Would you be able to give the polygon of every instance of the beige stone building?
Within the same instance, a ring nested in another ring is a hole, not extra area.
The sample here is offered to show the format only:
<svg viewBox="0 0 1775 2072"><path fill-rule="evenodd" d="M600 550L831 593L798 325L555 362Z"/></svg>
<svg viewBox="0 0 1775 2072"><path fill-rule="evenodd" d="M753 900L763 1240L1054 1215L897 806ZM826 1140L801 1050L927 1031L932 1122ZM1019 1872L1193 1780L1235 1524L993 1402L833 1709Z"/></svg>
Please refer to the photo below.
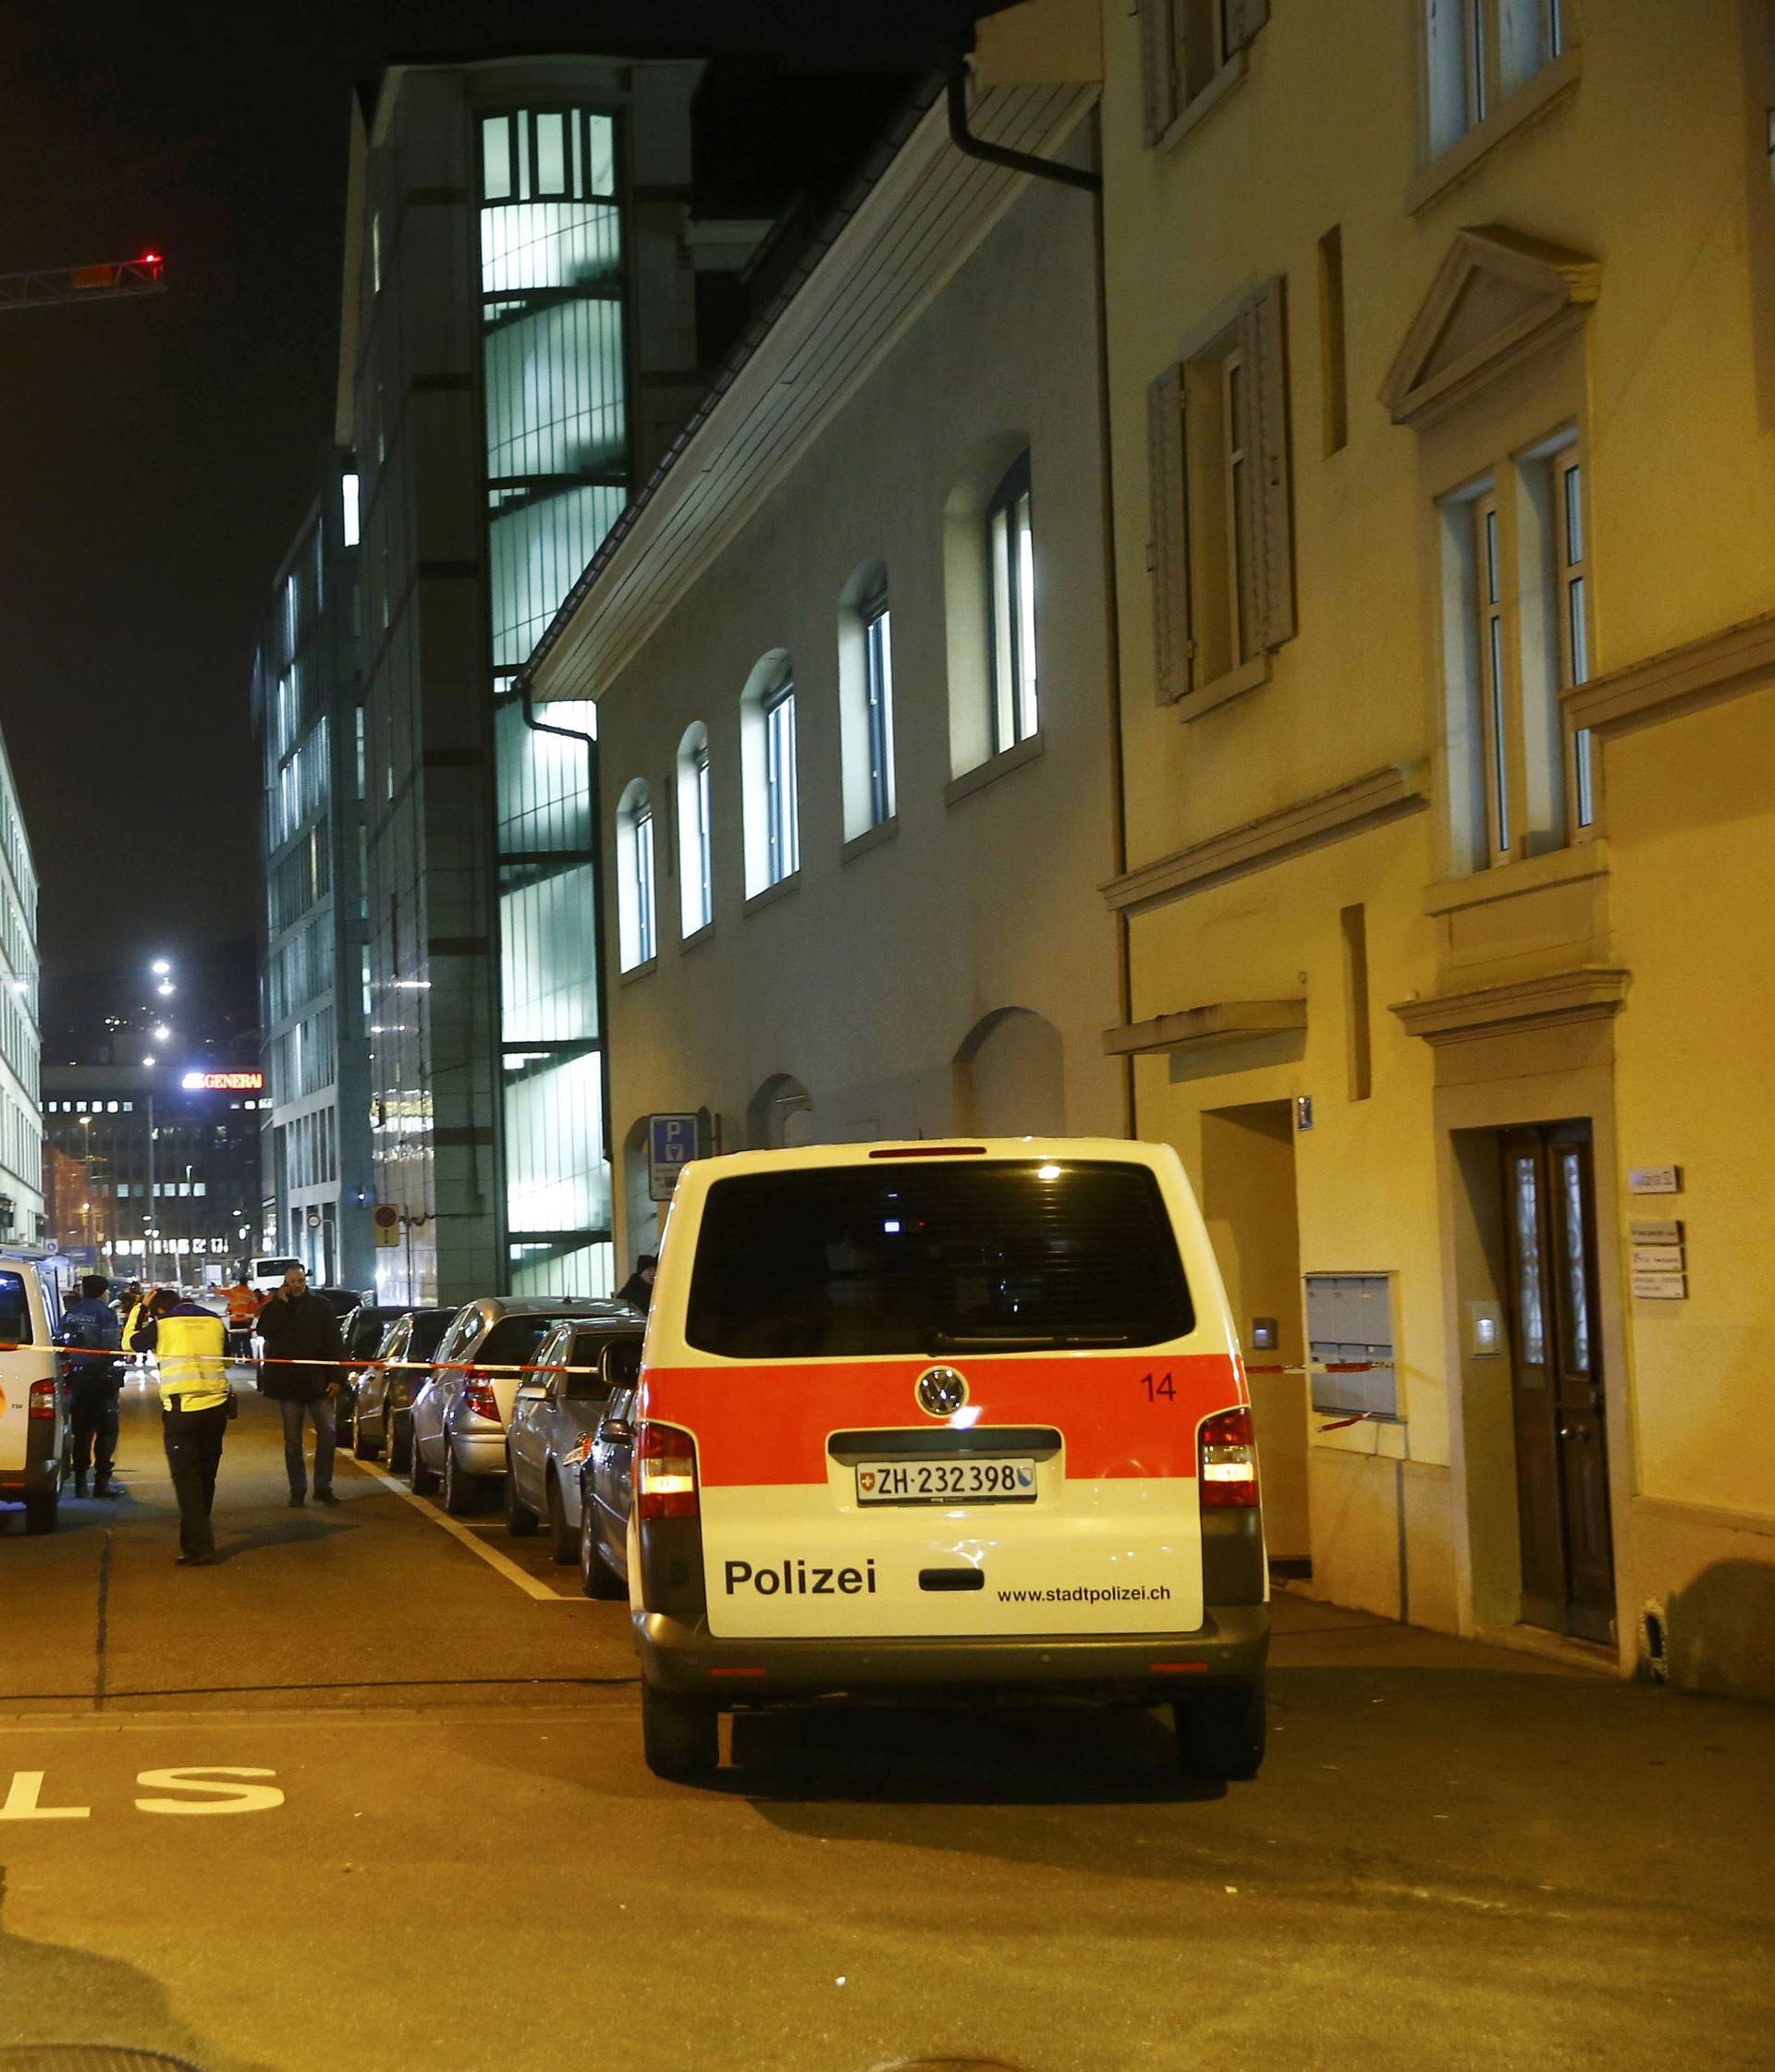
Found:
<svg viewBox="0 0 1775 2072"><path fill-rule="evenodd" d="M595 702L606 872L609 1059L619 1258L656 1241L647 1119L679 1114L706 1148L973 1132L1126 1134L1121 1079L1100 1037L1120 1013L1114 935L1096 889L1117 866L1093 197L963 154L934 90L908 113L795 287L726 374L670 460L594 564L531 670L536 702ZM1006 147L1083 162L1091 152L1094 86L1035 82L987 92L973 109L976 129Z"/></svg>
<svg viewBox="0 0 1775 2072"><path fill-rule="evenodd" d="M1273 1546L1337 1601L1630 1666L1646 1656L1683 1682L1775 1694L1775 1423L1767 1410L1775 1268L1768 1033L1775 1021L1768 889L1775 865L1775 221L1769 169L1770 19L1757 0L1145 0L1102 9L1105 260L1127 859L1105 892L1124 930L1132 1010L1107 1041L1131 1063L1136 1134L1176 1143L1202 1190L1255 1367L1316 1369L1256 1375ZM1016 70L1076 42L1078 8L1035 0L986 35L982 61Z"/></svg>

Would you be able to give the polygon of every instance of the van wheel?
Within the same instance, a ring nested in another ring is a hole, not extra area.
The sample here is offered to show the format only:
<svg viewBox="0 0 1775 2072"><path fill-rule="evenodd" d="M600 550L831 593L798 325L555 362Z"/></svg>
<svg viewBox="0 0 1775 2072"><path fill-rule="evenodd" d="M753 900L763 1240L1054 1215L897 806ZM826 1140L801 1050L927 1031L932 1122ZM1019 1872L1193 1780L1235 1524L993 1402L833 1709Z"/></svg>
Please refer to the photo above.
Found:
<svg viewBox="0 0 1775 2072"><path fill-rule="evenodd" d="M574 1562L578 1553L578 1539L567 1526L557 1476L551 1472L546 1485L546 1502L550 1537L551 1554L556 1564L568 1565Z"/></svg>
<svg viewBox="0 0 1775 2072"><path fill-rule="evenodd" d="M59 1490L35 1491L27 1494L24 1500L26 1528L28 1533L40 1535L54 1532L57 1525Z"/></svg>
<svg viewBox="0 0 1775 2072"><path fill-rule="evenodd" d="M519 1492L515 1472L508 1456L506 1482L506 1524L508 1534L515 1538L529 1538L536 1533L539 1522L536 1513L522 1502Z"/></svg>
<svg viewBox="0 0 1775 2072"><path fill-rule="evenodd" d="M467 1515L472 1511L480 1492L481 1477L464 1473L457 1463L453 1445L447 1431L445 1439L445 1454L442 1486L444 1506L447 1514L454 1516Z"/></svg>
<svg viewBox="0 0 1775 2072"><path fill-rule="evenodd" d="M643 1680L642 1686L642 1717L644 1757L654 1774L669 1781L689 1781L712 1776L718 1767L718 1714L716 1706L707 1700L659 1691Z"/></svg>
<svg viewBox="0 0 1775 2072"><path fill-rule="evenodd" d="M1256 1776L1266 1751L1267 1724L1264 1680L1260 1677L1246 1685L1207 1689L1174 1702L1173 1716L1180 1759L1185 1771L1208 1778L1230 1781L1248 1780Z"/></svg>
<svg viewBox="0 0 1775 2072"><path fill-rule="evenodd" d="M591 1599L607 1600L628 1597L627 1585L609 1566L598 1543L594 1522L593 1502L589 1492L582 1492L579 1559L581 1588L584 1595Z"/></svg>

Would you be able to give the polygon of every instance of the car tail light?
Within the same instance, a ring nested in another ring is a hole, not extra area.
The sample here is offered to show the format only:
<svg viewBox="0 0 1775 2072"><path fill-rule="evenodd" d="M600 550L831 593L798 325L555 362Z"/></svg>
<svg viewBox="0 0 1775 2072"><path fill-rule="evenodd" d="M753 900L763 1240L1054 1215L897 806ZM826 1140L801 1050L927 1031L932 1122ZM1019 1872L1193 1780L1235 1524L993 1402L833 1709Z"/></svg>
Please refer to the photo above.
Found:
<svg viewBox="0 0 1775 2072"><path fill-rule="evenodd" d="M1257 1462L1248 1408L1239 1407L1205 1419L1199 1429L1199 1501L1203 1508L1254 1507L1258 1503Z"/></svg>
<svg viewBox="0 0 1775 2072"><path fill-rule="evenodd" d="M636 1448L636 1505L638 1517L642 1522L698 1517L700 1514L694 1441L689 1433L673 1426L649 1421L642 1425Z"/></svg>
<svg viewBox="0 0 1775 2072"><path fill-rule="evenodd" d="M55 1419L56 1412L56 1382L52 1379L42 1379L30 1384L28 1403L28 1421Z"/></svg>
<svg viewBox="0 0 1775 2072"><path fill-rule="evenodd" d="M464 1407L472 1414L496 1423L503 1422L494 1386L491 1379L470 1369L465 1379L463 1396Z"/></svg>

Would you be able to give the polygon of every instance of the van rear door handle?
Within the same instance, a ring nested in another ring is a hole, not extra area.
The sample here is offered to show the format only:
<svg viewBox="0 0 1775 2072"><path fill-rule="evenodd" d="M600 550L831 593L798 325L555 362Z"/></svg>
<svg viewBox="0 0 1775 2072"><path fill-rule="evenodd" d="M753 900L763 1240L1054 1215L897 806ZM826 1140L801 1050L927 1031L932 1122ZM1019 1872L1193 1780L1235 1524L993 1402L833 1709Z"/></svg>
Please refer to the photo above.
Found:
<svg viewBox="0 0 1775 2072"><path fill-rule="evenodd" d="M982 1589L985 1585L984 1571L971 1566L922 1569L919 1573L920 1588L928 1591L962 1591Z"/></svg>

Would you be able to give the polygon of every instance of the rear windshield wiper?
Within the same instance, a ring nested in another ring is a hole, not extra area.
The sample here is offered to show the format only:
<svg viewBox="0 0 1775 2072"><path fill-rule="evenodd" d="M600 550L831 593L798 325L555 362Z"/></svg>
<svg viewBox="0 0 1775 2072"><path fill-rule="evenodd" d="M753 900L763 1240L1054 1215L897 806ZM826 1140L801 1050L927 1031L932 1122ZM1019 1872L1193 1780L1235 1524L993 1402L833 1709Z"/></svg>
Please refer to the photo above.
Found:
<svg viewBox="0 0 1775 2072"><path fill-rule="evenodd" d="M1120 1334L1047 1333L966 1334L938 1331L929 1334L932 1351L975 1350L1022 1351L1125 1347L1129 1342Z"/></svg>

